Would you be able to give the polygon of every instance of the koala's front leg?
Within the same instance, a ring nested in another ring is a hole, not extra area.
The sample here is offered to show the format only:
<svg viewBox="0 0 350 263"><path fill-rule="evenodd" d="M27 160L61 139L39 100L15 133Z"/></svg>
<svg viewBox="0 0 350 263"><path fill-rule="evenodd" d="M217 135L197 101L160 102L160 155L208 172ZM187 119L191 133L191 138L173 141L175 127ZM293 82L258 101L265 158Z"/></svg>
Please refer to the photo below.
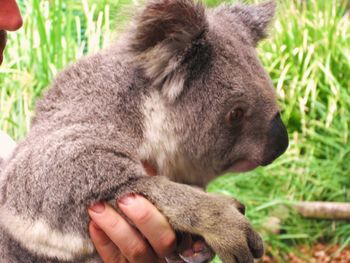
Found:
<svg viewBox="0 0 350 263"><path fill-rule="evenodd" d="M139 193L145 196L156 205L157 208L168 218L169 222L176 230L202 236L224 263L233 263L237 262L242 263L253 262L253 258L258 258L262 256L263 252L263 244L261 238L252 228L248 221L239 210L240 203L231 198L226 196L206 193L192 187L172 182L165 178L160 176L141 178L133 182L129 187L131 192Z"/></svg>

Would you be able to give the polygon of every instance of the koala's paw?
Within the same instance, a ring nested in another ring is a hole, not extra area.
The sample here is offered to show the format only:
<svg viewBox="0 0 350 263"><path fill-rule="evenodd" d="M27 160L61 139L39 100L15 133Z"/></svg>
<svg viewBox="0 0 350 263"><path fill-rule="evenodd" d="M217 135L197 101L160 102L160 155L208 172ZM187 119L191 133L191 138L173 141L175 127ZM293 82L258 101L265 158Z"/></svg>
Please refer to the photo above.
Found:
<svg viewBox="0 0 350 263"><path fill-rule="evenodd" d="M208 246L202 237L197 236L186 233L180 233L177 235L178 245L176 251L170 256L166 258L168 263L205 263L209 262L213 259L215 255L211 248Z"/></svg>
<svg viewBox="0 0 350 263"><path fill-rule="evenodd" d="M202 224L204 227L202 234L205 240L224 263L253 263L255 258L261 258L264 252L263 242L259 234L255 232L249 222L243 214L244 212L244 206L236 200L223 196L215 195L213 200L210 201L210 207L213 207L207 212L207 216Z"/></svg>

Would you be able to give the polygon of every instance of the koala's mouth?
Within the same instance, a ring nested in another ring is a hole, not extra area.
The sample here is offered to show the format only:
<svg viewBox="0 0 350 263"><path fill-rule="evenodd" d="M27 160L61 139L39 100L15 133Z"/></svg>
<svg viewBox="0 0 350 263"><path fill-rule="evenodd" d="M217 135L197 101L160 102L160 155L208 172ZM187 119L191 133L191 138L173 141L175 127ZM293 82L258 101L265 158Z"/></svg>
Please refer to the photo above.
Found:
<svg viewBox="0 0 350 263"><path fill-rule="evenodd" d="M261 165L258 162L254 161L247 160L243 159L241 159L234 162L234 163L230 165L226 172L247 172L256 169L256 168Z"/></svg>

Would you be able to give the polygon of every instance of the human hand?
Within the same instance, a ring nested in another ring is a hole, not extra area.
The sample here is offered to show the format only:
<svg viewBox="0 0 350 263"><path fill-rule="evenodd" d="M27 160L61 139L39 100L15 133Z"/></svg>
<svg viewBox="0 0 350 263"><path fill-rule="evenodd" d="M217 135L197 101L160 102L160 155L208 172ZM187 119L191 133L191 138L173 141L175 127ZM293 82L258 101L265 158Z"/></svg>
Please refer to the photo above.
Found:
<svg viewBox="0 0 350 263"><path fill-rule="evenodd" d="M105 263L126 263L165 262L164 258L174 250L176 241L176 236L174 232L164 216L146 199L138 195L128 195L119 200L117 204L121 210L136 226L132 226L124 219L110 206L104 203L97 203L88 209L91 220L89 227L90 236L100 256Z"/></svg>
<svg viewBox="0 0 350 263"><path fill-rule="evenodd" d="M22 26L22 20L20 12L15 0L2 0L1 2L0 17L0 64L2 63L3 57L3 53L6 43L6 31L14 31L18 29Z"/></svg>

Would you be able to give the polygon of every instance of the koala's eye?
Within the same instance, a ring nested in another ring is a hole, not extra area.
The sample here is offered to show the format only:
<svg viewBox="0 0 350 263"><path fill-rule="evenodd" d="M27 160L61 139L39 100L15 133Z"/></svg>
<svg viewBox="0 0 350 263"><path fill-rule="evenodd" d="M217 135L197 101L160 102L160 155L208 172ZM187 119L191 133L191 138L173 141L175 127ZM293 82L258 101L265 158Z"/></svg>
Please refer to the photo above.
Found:
<svg viewBox="0 0 350 263"><path fill-rule="evenodd" d="M236 109L233 109L229 112L227 114L225 119L227 124L231 126L231 125L235 125L240 123L243 118L244 114L244 113L243 109L239 108L234 108Z"/></svg>

